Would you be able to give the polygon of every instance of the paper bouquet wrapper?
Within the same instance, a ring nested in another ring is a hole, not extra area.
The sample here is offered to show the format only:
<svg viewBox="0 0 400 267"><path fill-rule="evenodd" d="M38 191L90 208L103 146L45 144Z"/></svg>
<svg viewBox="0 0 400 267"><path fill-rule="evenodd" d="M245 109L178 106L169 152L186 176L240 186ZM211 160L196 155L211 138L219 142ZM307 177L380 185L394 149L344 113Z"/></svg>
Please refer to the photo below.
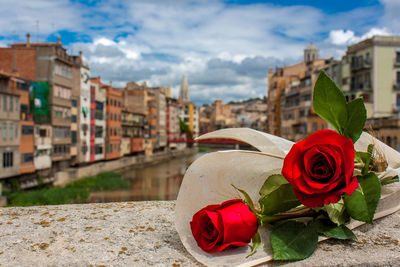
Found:
<svg viewBox="0 0 400 267"><path fill-rule="evenodd" d="M190 222L195 213L206 206L212 204L219 204L227 200L242 198L232 185L246 191L254 202L258 202L260 189L267 177L273 174L280 174L284 158L294 143L282 138L247 128L233 128L220 130L204 135L197 139L220 138L226 138L238 140L250 144L261 152L238 150L222 151L206 154L195 161L187 170L181 185L176 204L175 215L175 226L182 242L189 253L198 261L208 266L252 266L272 260L272 251L269 241L270 229L266 226L260 231L262 243L255 254L247 258L251 251L250 245L212 254L204 252L197 244L190 229ZM367 151L368 144L374 144L376 149L384 156L388 164L386 171L379 174L380 178L400 174L400 153L364 132L355 145L356 151ZM382 187L382 195L374 219L377 219L395 212L400 209L400 187L398 182ZM347 226L352 229L365 223L357 221L351 221ZM320 241L325 239L320 237Z"/></svg>

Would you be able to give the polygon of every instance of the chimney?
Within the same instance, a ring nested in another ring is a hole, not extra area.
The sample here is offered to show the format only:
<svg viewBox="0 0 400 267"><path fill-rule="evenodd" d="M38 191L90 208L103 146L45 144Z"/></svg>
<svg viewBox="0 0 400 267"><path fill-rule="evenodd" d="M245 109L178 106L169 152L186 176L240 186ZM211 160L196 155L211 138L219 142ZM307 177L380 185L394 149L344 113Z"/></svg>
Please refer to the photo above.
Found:
<svg viewBox="0 0 400 267"><path fill-rule="evenodd" d="M79 57L82 62L83 56L83 52L81 51L79 51Z"/></svg>
<svg viewBox="0 0 400 267"><path fill-rule="evenodd" d="M61 44L61 37L59 35L57 38L57 44Z"/></svg>
<svg viewBox="0 0 400 267"><path fill-rule="evenodd" d="M30 47L31 40L31 36L30 33L27 33L26 37L27 37L26 47Z"/></svg>

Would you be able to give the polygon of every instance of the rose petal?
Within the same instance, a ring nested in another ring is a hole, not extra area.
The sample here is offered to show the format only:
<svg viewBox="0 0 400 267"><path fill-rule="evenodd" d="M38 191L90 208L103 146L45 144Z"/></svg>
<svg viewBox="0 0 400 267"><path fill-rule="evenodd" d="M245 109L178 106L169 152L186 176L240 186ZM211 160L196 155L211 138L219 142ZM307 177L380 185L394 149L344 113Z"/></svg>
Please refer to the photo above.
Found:
<svg viewBox="0 0 400 267"><path fill-rule="evenodd" d="M243 203L236 203L229 206L222 207L217 210L220 215L223 224L224 234L223 243L239 242L243 242L248 243L256 232L258 227L257 222L257 217L250 211L248 206Z"/></svg>

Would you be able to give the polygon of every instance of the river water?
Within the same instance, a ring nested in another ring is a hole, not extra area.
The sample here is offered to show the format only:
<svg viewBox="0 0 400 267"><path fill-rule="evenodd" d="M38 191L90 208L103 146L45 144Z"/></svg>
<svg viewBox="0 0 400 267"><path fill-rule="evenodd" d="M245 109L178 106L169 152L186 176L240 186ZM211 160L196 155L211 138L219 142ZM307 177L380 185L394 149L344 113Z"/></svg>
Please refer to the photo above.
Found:
<svg viewBox="0 0 400 267"><path fill-rule="evenodd" d="M194 160L205 153L196 153L198 154L186 157L175 158L168 161L164 161L159 163L142 168L134 168L122 171L123 178L130 181L130 186L127 188L117 190L94 192L90 194L89 201L92 202L104 203L109 202L137 201L148 200L175 200L177 196L185 171Z"/></svg>

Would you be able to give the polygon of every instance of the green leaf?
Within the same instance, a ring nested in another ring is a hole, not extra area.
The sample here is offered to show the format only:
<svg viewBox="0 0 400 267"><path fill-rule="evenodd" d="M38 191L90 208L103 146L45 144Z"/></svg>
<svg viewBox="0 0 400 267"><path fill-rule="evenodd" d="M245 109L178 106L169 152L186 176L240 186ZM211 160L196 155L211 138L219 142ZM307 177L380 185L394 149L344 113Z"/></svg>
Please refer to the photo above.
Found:
<svg viewBox="0 0 400 267"><path fill-rule="evenodd" d="M351 101L352 102L347 103L348 117L346 125L344 129L344 135L352 139L353 143L357 141L361 134L367 117L367 114L365 106L362 98L357 98Z"/></svg>
<svg viewBox="0 0 400 267"><path fill-rule="evenodd" d="M236 187L237 186L232 185L233 187L241 193L242 193L246 201L251 208L255 207L254 206L253 202L251 198L246 191L243 190Z"/></svg>
<svg viewBox="0 0 400 267"><path fill-rule="evenodd" d="M357 220L369 223L372 223L375 212L380 199L381 193L381 186L380 181L376 174L371 172L363 176L359 176L357 177L360 187L354 191L354 193L350 196L346 194L344 196L344 202L346 210L351 217Z"/></svg>
<svg viewBox="0 0 400 267"><path fill-rule="evenodd" d="M327 219L319 219L315 221L318 226L318 232L323 235L327 237L339 239L356 239L356 237L354 233L348 228L344 225L339 225L339 226Z"/></svg>
<svg viewBox="0 0 400 267"><path fill-rule="evenodd" d="M289 221L282 224L271 232L270 239L271 245L273 250L273 254L274 260L301 260L306 258L310 256L314 251L317 245L318 241L318 236L317 229L314 224L310 224L306 225L302 223L294 221Z"/></svg>
<svg viewBox="0 0 400 267"><path fill-rule="evenodd" d="M369 169L369 167L371 160L373 152L374 146L375 145L371 144L369 146L368 144L367 152L356 152L356 153L361 160L363 161L364 165L363 169L362 170L362 174L365 175L368 173Z"/></svg>
<svg viewBox="0 0 400 267"><path fill-rule="evenodd" d="M289 210L300 205L301 204L294 193L293 188L290 184L283 184L275 190L271 192L267 195L262 197L259 201L263 215L272 215Z"/></svg>
<svg viewBox="0 0 400 267"><path fill-rule="evenodd" d="M261 244L261 238L259 232L257 232L252 238L252 243L253 247L251 253L247 256L246 257L246 258L252 256L257 250L257 249Z"/></svg>
<svg viewBox="0 0 400 267"><path fill-rule="evenodd" d="M259 194L263 197L269 194L277 189L282 185L284 184L288 184L288 182L284 176L280 174L276 174L268 177L261 188Z"/></svg>
<svg viewBox="0 0 400 267"><path fill-rule="evenodd" d="M396 174L396 176L392 176L383 178L381 181L381 185L387 185L392 183L399 182L399 178Z"/></svg>
<svg viewBox="0 0 400 267"><path fill-rule="evenodd" d="M324 208L326 211L331 221L338 225L341 225L348 221L349 217L346 211L345 212L345 207L343 202L342 200L338 202L333 204L325 205Z"/></svg>
<svg viewBox="0 0 400 267"><path fill-rule="evenodd" d="M344 95L334 82L328 77L324 71L321 71L314 88L313 99L313 106L314 110L320 117L324 119L328 122L336 129L338 133L343 134L345 128L347 124L348 115L347 106L346 100Z"/></svg>

